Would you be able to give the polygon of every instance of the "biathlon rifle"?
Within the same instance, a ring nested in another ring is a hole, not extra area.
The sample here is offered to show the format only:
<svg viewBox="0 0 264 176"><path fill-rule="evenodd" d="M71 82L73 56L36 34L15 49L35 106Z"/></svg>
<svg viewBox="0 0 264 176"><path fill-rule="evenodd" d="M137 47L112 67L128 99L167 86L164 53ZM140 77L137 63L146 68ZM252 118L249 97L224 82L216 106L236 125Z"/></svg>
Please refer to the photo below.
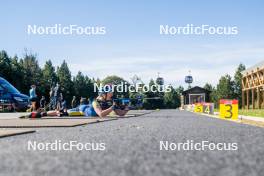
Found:
<svg viewBox="0 0 264 176"><path fill-rule="evenodd" d="M133 100L152 100L150 99L157 100L162 98L160 97L148 97L146 98L114 98L113 101L118 109L124 110L125 109L128 107L130 109L135 109L135 107L131 106L129 106L132 99Z"/></svg>

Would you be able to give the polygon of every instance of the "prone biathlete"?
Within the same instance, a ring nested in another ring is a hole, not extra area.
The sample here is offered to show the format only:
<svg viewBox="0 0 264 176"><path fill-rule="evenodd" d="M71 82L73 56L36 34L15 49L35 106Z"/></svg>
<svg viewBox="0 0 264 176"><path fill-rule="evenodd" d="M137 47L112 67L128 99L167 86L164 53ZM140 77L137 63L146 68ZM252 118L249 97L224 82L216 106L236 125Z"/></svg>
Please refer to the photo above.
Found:
<svg viewBox="0 0 264 176"><path fill-rule="evenodd" d="M113 92L112 87L110 84L106 84L108 85L104 87L104 89L99 90L99 94L98 97L93 100L91 104L82 104L78 107L74 109L69 110L68 113L70 114L75 111L75 112L78 111L82 113L82 115L86 116L87 117L95 117L97 116L102 117L106 117L106 116L111 114L115 114L119 116L124 116L129 110L129 108L127 107L123 109L119 108L115 103L113 100Z"/></svg>

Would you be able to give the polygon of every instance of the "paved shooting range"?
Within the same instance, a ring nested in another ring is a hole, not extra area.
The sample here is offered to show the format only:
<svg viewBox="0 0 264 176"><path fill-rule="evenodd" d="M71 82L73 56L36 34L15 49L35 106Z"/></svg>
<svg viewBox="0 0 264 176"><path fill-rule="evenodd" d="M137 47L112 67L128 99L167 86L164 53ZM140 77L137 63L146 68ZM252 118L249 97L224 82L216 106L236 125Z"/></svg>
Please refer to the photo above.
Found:
<svg viewBox="0 0 264 176"><path fill-rule="evenodd" d="M196 174L203 175L212 174L219 175L228 172L232 175L241 175L246 173L249 175L261 175L263 162L262 157L263 129L255 126L231 122L178 110L160 110L136 117L120 119L106 122L89 124L75 127L63 128L35 128L36 132L22 135L9 137L0 139L0 147L1 145L0 157L5 161L0 164L1 174L13 174L20 173L26 175L30 175L33 173L37 175L47 174L80 175L115 175L122 173L129 175L162 175L169 173L183 175L192 175ZM201 152L193 151L160 151L159 140L174 142L180 141L184 142L187 138L195 141L206 140L212 142L238 142L239 151L205 151ZM74 140L81 142L98 141L105 141L107 149L104 151L28 151L25 141L48 142L53 142L59 139L63 142ZM252 147L252 143L260 147Z"/></svg>

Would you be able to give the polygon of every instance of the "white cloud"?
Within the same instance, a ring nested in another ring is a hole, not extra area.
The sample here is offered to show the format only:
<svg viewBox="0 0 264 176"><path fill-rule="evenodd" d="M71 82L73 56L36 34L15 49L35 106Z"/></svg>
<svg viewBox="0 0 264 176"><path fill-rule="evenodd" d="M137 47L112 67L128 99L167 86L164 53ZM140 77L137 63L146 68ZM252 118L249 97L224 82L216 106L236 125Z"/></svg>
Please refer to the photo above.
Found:
<svg viewBox="0 0 264 176"><path fill-rule="evenodd" d="M99 78L103 78L109 75L118 75L128 80L136 73L144 82L148 82L152 78L157 78L157 72L160 72L166 83L174 85L184 85L184 78L190 69L195 80L194 81L193 85L203 86L207 81L215 86L221 76L227 74L233 75L239 63L241 62L249 66L253 65L264 59L264 47L240 47L238 46L229 48L225 46L217 46L206 46L198 52L183 52L177 51L162 55L138 57L121 57L103 58L84 61L81 65L73 62L68 64L71 70L75 75L79 70L91 77Z"/></svg>

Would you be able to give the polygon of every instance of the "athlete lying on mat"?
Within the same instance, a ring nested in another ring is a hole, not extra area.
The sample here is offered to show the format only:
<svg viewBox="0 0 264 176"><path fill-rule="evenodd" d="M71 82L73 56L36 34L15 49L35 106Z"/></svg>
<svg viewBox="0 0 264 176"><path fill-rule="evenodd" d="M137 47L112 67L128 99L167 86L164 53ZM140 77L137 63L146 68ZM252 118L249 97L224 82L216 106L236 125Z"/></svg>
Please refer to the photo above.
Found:
<svg viewBox="0 0 264 176"><path fill-rule="evenodd" d="M57 116L59 117L64 116L68 116L68 114L66 106L66 102L65 102L63 103L62 104L62 105L60 109L53 110L49 111L46 111L42 108L37 109L37 110L32 112L28 115L20 117L21 118L39 118L47 116L54 117L52 116Z"/></svg>
<svg viewBox="0 0 264 176"><path fill-rule="evenodd" d="M108 86L103 86L106 88L101 90L100 89L98 97L90 104L86 104L84 103L79 106L79 107L69 110L68 112L70 115L75 112L81 112L82 114L83 115L87 117L97 116L101 117L105 117L108 115L113 113L114 114L121 116L123 116L128 112L129 108L127 107L120 109L120 107L116 105L114 101L113 100L113 93L112 86L109 84L106 85Z"/></svg>
<svg viewBox="0 0 264 176"><path fill-rule="evenodd" d="M113 100L113 91L111 87L111 85L107 86L110 87L110 90L102 90L99 92L99 96L94 100L92 104L92 108L96 113L98 116L103 117L107 116L108 115L113 112L115 112L113 113L120 116L124 116L129 110L128 106L127 105L124 109L120 109L120 107L116 105L116 104Z"/></svg>

